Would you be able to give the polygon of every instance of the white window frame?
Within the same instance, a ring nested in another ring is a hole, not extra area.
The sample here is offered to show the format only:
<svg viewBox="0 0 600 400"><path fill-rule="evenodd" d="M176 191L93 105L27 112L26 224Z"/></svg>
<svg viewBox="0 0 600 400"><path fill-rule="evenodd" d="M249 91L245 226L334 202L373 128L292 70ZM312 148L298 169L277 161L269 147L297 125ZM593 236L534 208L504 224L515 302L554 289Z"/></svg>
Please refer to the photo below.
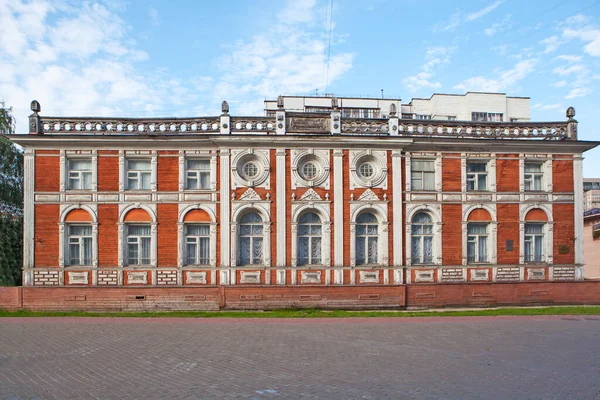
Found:
<svg viewBox="0 0 600 400"><path fill-rule="evenodd" d="M189 266L186 263L187 259L186 254L186 244L185 225L190 224L210 224L210 258L208 266L212 268L216 268L216 262L217 250L216 246L217 240L217 226L215 208L215 204L196 204L190 205L180 204L180 208L178 220L178 265L180 268ZM185 216L187 213L194 210L201 210L206 212L210 217L210 222L184 222ZM213 276L212 282L215 282L215 277Z"/></svg>
<svg viewBox="0 0 600 400"><path fill-rule="evenodd" d="M496 204L463 204L462 225L462 266L483 264L487 265L492 264L497 264L497 259L498 255L497 248L497 233L498 225L496 213ZM487 229L487 242L488 262L484 263L468 263L468 224L473 223L488 224ZM492 219L488 221L468 221L468 218L471 213L478 209L486 210Z"/></svg>
<svg viewBox="0 0 600 400"><path fill-rule="evenodd" d="M411 190L416 191L428 191L428 192L436 190L435 186L435 159L430 159L421 158L417 159L413 159L411 163L410 176ZM430 162L434 168L431 170L413 171L413 167L414 161L421 161ZM432 174L434 178L433 180L434 184L432 188L425 188L424 182L425 182L424 178L425 174ZM413 178L413 173L420 173L420 179L422 188L418 189L415 188L415 181Z"/></svg>
<svg viewBox="0 0 600 400"><path fill-rule="evenodd" d="M524 264L539 264L545 262L545 228L546 222L525 222L524 227ZM541 233L527 233L528 224L530 226L532 225L541 226ZM542 249L540 254L536 254L535 249L535 243L540 236L541 240ZM527 259L527 249L531 247L532 253L529 255L533 256L533 259Z"/></svg>
<svg viewBox="0 0 600 400"><path fill-rule="evenodd" d="M469 265L486 264L490 263L489 247L490 249L490 223L481 221L476 221L472 222L467 222L467 264ZM485 233L482 234L480 233L473 234L468 232L468 228L473 225L484 226L485 228ZM481 259L480 248L480 239L485 237L486 259L484 260ZM473 254L473 260L470 260L469 250L469 245L471 242L474 243L475 254Z"/></svg>
<svg viewBox="0 0 600 400"><path fill-rule="evenodd" d="M152 190L152 160L149 158L126 158L126 190L131 191L135 191ZM150 168L147 170L132 170L128 164L132 161L147 161ZM150 182L149 187L142 187L144 180L142 177L148 175ZM130 180L135 180L137 183L136 187L132 187Z"/></svg>
<svg viewBox="0 0 600 400"><path fill-rule="evenodd" d="M211 227L210 223L200 222L192 222L184 224L184 239L185 241L184 246L185 252L184 257L186 266L210 266L211 240L211 232L210 234ZM208 232L205 234L191 235L187 233L187 228L191 226L203 226L208 228ZM208 255L206 258L205 262L201 262L200 253L200 243L204 239L208 239ZM189 253L187 249L189 244L193 244L197 247L194 256L196 262L192 263L189 262L190 257ZM193 243L191 243L190 239L193 239Z"/></svg>
<svg viewBox="0 0 600 400"><path fill-rule="evenodd" d="M257 213L262 219L263 231L263 263L255 265L241 266L250 268L259 267L271 267L271 244L270 240L271 236L270 206L270 202L260 200L253 204L249 201L241 200L232 205L231 240L230 266L237 267L239 263L239 227L241 218L248 213L253 212ZM222 257L227 257L228 254L226 249L222 249Z"/></svg>
<svg viewBox="0 0 600 400"><path fill-rule="evenodd" d="M65 254L66 256L66 263L69 267L82 266L91 266L93 263L93 246L94 239L93 228L92 224L80 223L67 223L65 228L66 238L65 244L66 244ZM79 247L79 257L78 255L79 262L75 264L72 263L70 248L73 243L71 239L76 239ZM90 227L90 235L71 235L69 230L73 227ZM90 249L92 254L91 258L88 263L84 263L84 245L86 237L90 239Z"/></svg>
<svg viewBox="0 0 600 400"><path fill-rule="evenodd" d="M98 156L96 150L60 150L60 180L59 185L61 193L62 192L92 191L93 192L97 191L97 160ZM71 189L69 186L69 161L70 159L78 160L88 159L91 160L91 187L88 189Z"/></svg>
<svg viewBox="0 0 600 400"><path fill-rule="evenodd" d="M118 267L128 267L133 268L144 267L144 268L157 266L157 231L156 204L138 204L129 205L125 204L120 204L118 228ZM128 255L127 250L127 224L135 225L148 224L151 226L151 243L150 264L142 266L132 265L126 265L126 260ZM125 222L124 220L128 212L134 209L142 209L147 212L150 217L150 222L142 222L138 223L134 222ZM120 280L122 283L122 273L120 276ZM151 281L156 283L156 278Z"/></svg>
<svg viewBox="0 0 600 400"><path fill-rule="evenodd" d="M461 153L461 186L462 192L467 192L470 194L476 194L482 192L495 192L497 187L496 184L496 154L476 154L472 155L465 153ZM486 188L481 190L468 190L468 175L470 174L468 171L468 164L471 163L486 163L486 172L487 176L486 181Z"/></svg>
<svg viewBox="0 0 600 400"><path fill-rule="evenodd" d="M185 158L185 190L211 190L211 169L210 159L204 158L190 158ZM189 169L188 165L189 161L203 161L208 162L208 169ZM208 174L208 183L207 187L202 187L201 183L202 179L201 178L203 174ZM196 187L191 187L189 183L189 179L195 179L196 183ZM190 174L195 175L190 178Z"/></svg>
<svg viewBox="0 0 600 400"><path fill-rule="evenodd" d="M387 266L389 262L389 225L387 211L388 205L387 201L359 201L351 201L350 206L350 265L353 267L357 266L356 257L356 221L360 214L367 213L371 213L377 218L378 224L378 259L375 265L380 266ZM366 267L374 264L365 264Z"/></svg>
<svg viewBox="0 0 600 400"><path fill-rule="evenodd" d="M488 191L489 183L488 162L484 161L474 160L467 160L466 172L467 178L466 176L467 184L467 191L471 192L475 192ZM483 164L485 167L485 171L481 172L469 172L469 166L474 164L479 164L479 165ZM485 176L485 184L483 188L479 187L479 180L480 176ZM469 189L469 183L473 181L473 189Z"/></svg>
<svg viewBox="0 0 600 400"><path fill-rule="evenodd" d="M424 192L430 193L435 192L442 192L442 152L430 153L417 152L413 153L407 152L405 155L405 172L406 170L405 188L406 192L417 191L412 188L412 164L413 160L421 160L434 161L434 171L435 175L434 180L434 190L425 190Z"/></svg>
<svg viewBox="0 0 600 400"><path fill-rule="evenodd" d="M526 194L536 194L552 192L552 158L550 154L546 155L521 154L519 162L520 182L519 189ZM525 165L529 163L541 164L541 172L539 173L541 176L541 190L526 190L525 187L526 178Z"/></svg>
<svg viewBox="0 0 600 400"><path fill-rule="evenodd" d="M61 214L59 220L59 267L68 267L79 268L85 266L79 265L69 265L68 260L68 225L92 225L92 261L90 265L86 265L85 267L98 267L98 227L96 205L91 205L61 205ZM92 222L88 223L84 222L77 222L67 223L65 220L68 214L72 211L77 209L82 209L88 212L91 216Z"/></svg>
<svg viewBox="0 0 600 400"><path fill-rule="evenodd" d="M66 182L66 186L67 190L71 191L78 190L92 190L93 184L92 177L93 179L93 163L91 158L79 158L69 157L66 161L67 171ZM71 166L71 162L76 161L90 161L90 170L72 170ZM89 175L89 187L82 187L85 180L83 175ZM78 184L76 188L71 186L72 180L73 179L77 180ZM76 176L71 176L73 174Z"/></svg>
<svg viewBox="0 0 600 400"><path fill-rule="evenodd" d="M143 223L134 222L130 223L125 223L125 266L132 267L137 267L150 266L152 258L152 225L149 223ZM142 238L146 238L150 239L150 247L149 252L148 263L143 263L141 254L142 242ZM146 226L150 228L149 231L151 232L147 235L130 235L129 228L135 226ZM137 262L132 263L129 257L129 251L130 245L132 245L134 244L138 247L138 251ZM130 239L136 239L135 242Z"/></svg>
<svg viewBox="0 0 600 400"><path fill-rule="evenodd" d="M553 254L554 249L553 244L553 228L554 222L552 218L552 204L539 204L520 204L520 239L519 260L519 264L524 265L537 264L535 263L526 262L525 257L525 223L544 223L544 228L543 257L544 261L538 264L544 264L553 265ZM527 221L525 220L527 213L534 209L540 209L546 213L547 221Z"/></svg>
<svg viewBox="0 0 600 400"><path fill-rule="evenodd" d="M238 233L237 238L237 265L241 267L260 267L264 266L265 260L265 248L264 243L268 238L265 237L265 229L264 216L255 210L250 210L241 215L237 225L237 229ZM250 263L246 264L241 264L241 256L242 250L241 239L244 237L249 238L249 243ZM261 227L261 234L256 234L251 231L249 234L243 235L242 236L241 227L248 224L252 227L256 225ZM256 262L253 255L254 241L260 239L262 247L261 252L260 262ZM242 223L242 219L247 215L252 213L260 216L261 222Z"/></svg>
<svg viewBox="0 0 600 400"><path fill-rule="evenodd" d="M297 263L299 267L308 267L323 266L323 227L322 220L318 213L310 211L306 211L306 212L300 215L299 220L305 215L310 213L315 215L319 218L320 222L316 223L306 223L298 222L297 227L298 228L306 224L310 226L316 225L319 229L319 234L314 234L310 232L305 234L297 233L297 240L299 241L303 238L307 238L309 243L308 248L309 248L308 257L309 259L307 263L301 264L299 262L299 257L297 253L296 255ZM313 262L312 250L313 244L314 239L319 239L321 243L319 254L318 258L320 262ZM300 247L297 245L297 249Z"/></svg>
<svg viewBox="0 0 600 400"><path fill-rule="evenodd" d="M119 190L131 192L149 191L156 192L157 190L157 175L158 153L156 150L152 151L125 151L121 150L119 153L119 165L120 175ZM128 184L128 160L150 160L151 167L150 172L150 189L129 189Z"/></svg>
<svg viewBox="0 0 600 400"><path fill-rule="evenodd" d="M406 260L406 264L409 268L411 266L418 267L442 264L442 245L441 241L442 233L442 223L441 212L438 206L417 205L411 209L407 209L407 217L405 225L406 229L405 234ZM433 243L432 264L412 264L412 222L414 215L420 212L424 212L429 214L432 220L433 228Z"/></svg>
<svg viewBox="0 0 600 400"><path fill-rule="evenodd" d="M319 202L309 203L301 205L293 204L292 207L292 219L291 223L292 239L292 267L305 268L309 268L312 266L305 266L299 267L297 258L298 250L298 221L300 216L308 212L314 212L320 217L322 227L321 232L322 238L321 242L322 246L320 268L327 268L331 266L331 223L329 211L330 205L329 201L321 201Z"/></svg>

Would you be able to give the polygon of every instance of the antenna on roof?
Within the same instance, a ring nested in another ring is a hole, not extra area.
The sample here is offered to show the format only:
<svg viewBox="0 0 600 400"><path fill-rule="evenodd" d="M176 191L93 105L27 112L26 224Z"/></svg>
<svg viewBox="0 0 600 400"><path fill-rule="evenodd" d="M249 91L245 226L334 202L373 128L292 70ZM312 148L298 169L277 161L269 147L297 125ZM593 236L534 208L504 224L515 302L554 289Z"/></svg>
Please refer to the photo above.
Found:
<svg viewBox="0 0 600 400"><path fill-rule="evenodd" d="M381 89L381 97L383 100L384 96L384 89Z"/></svg>

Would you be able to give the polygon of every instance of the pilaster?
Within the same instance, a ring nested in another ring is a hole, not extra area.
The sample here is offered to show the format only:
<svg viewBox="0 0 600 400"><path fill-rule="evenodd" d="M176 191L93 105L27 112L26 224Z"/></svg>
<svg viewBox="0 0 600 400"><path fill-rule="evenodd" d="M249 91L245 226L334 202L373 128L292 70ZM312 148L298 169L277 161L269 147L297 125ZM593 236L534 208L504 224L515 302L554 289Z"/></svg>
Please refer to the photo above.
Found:
<svg viewBox="0 0 600 400"><path fill-rule="evenodd" d="M335 149L333 152L334 164L333 168L334 170L334 231L334 267L343 267L344 263L343 256L344 229L343 206L343 151L339 149Z"/></svg>

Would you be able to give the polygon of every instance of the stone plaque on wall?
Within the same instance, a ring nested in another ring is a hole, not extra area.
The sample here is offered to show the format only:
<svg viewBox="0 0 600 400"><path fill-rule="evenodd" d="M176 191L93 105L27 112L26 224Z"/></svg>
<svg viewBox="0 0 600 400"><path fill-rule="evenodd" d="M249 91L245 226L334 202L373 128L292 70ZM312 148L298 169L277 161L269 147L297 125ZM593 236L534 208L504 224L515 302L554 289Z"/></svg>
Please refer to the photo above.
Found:
<svg viewBox="0 0 600 400"><path fill-rule="evenodd" d="M287 117L287 132L313 133L329 133L330 131L329 122L330 124L330 118L300 117Z"/></svg>

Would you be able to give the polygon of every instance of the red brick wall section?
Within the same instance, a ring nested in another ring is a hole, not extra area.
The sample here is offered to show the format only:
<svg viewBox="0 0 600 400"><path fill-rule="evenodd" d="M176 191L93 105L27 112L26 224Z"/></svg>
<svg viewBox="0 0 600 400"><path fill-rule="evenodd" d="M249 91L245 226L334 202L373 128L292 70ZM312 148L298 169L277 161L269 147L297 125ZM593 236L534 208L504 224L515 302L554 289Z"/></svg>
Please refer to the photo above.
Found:
<svg viewBox="0 0 600 400"><path fill-rule="evenodd" d="M97 175L98 179L98 191L119 191L119 157L114 155L109 156L99 150L98 159Z"/></svg>
<svg viewBox="0 0 600 400"><path fill-rule="evenodd" d="M497 218L499 222L497 228L497 237L498 243L497 247L498 253L498 264L518 264L519 260L520 230L519 232L519 204L497 204ZM507 251L506 249L506 240L513 240L513 251Z"/></svg>
<svg viewBox="0 0 600 400"><path fill-rule="evenodd" d="M35 192L57 192L60 188L60 158L57 150L56 155L39 155L40 151L37 151L35 158Z"/></svg>
<svg viewBox="0 0 600 400"><path fill-rule="evenodd" d="M554 204L553 209L554 227L553 238L554 244L553 248L554 256L554 264L570 264L574 263L574 239L575 235L574 230L574 204Z"/></svg>
<svg viewBox="0 0 600 400"><path fill-rule="evenodd" d="M500 154L496 164L496 170L497 192L519 192L519 159L510 160L512 159L501 159L499 158L508 156Z"/></svg>
<svg viewBox="0 0 600 400"><path fill-rule="evenodd" d="M574 190L573 161L562 161L554 160L552 164L552 176L553 192L573 192Z"/></svg>
<svg viewBox="0 0 600 400"><path fill-rule="evenodd" d="M179 264L177 263L178 249L178 227L177 223L178 213L178 204L158 204L157 208L158 216L158 240L157 245L158 249L158 267L175 267Z"/></svg>
<svg viewBox="0 0 600 400"><path fill-rule="evenodd" d="M153 287L111 288L84 287L72 288L0 287L0 309L18 309L21 303L20 296L21 291L23 308L31 310L81 310L112 311L125 310L129 311L154 310L217 310L221 307L227 309L313 308L363 309L415 307L429 308L436 307L554 304L600 304L600 281L566 282L492 283L446 284L431 284L384 286L359 286L319 287L315 286L245 287L218 287L162 288Z"/></svg>
<svg viewBox="0 0 600 400"><path fill-rule="evenodd" d="M179 187L179 161L177 156L164 154L166 152L160 152L158 158L157 173L158 181L157 190L160 191L178 191Z"/></svg>
<svg viewBox="0 0 600 400"><path fill-rule="evenodd" d="M59 229L58 225L59 219L60 206L56 204L47 204L43 205L37 204L34 210L35 215L34 240L34 263L35 267L58 267L59 233Z"/></svg>
<svg viewBox="0 0 600 400"><path fill-rule="evenodd" d="M118 263L118 205L98 204L98 257L99 267L116 267Z"/></svg>
<svg viewBox="0 0 600 400"><path fill-rule="evenodd" d="M462 205L458 204L442 204L442 211L443 224L442 229L442 248L443 265L462 265Z"/></svg>
<svg viewBox="0 0 600 400"><path fill-rule="evenodd" d="M442 158L442 187L444 191L461 191L461 162L460 158ZM458 157L460 154L445 154L445 156L454 156Z"/></svg>

